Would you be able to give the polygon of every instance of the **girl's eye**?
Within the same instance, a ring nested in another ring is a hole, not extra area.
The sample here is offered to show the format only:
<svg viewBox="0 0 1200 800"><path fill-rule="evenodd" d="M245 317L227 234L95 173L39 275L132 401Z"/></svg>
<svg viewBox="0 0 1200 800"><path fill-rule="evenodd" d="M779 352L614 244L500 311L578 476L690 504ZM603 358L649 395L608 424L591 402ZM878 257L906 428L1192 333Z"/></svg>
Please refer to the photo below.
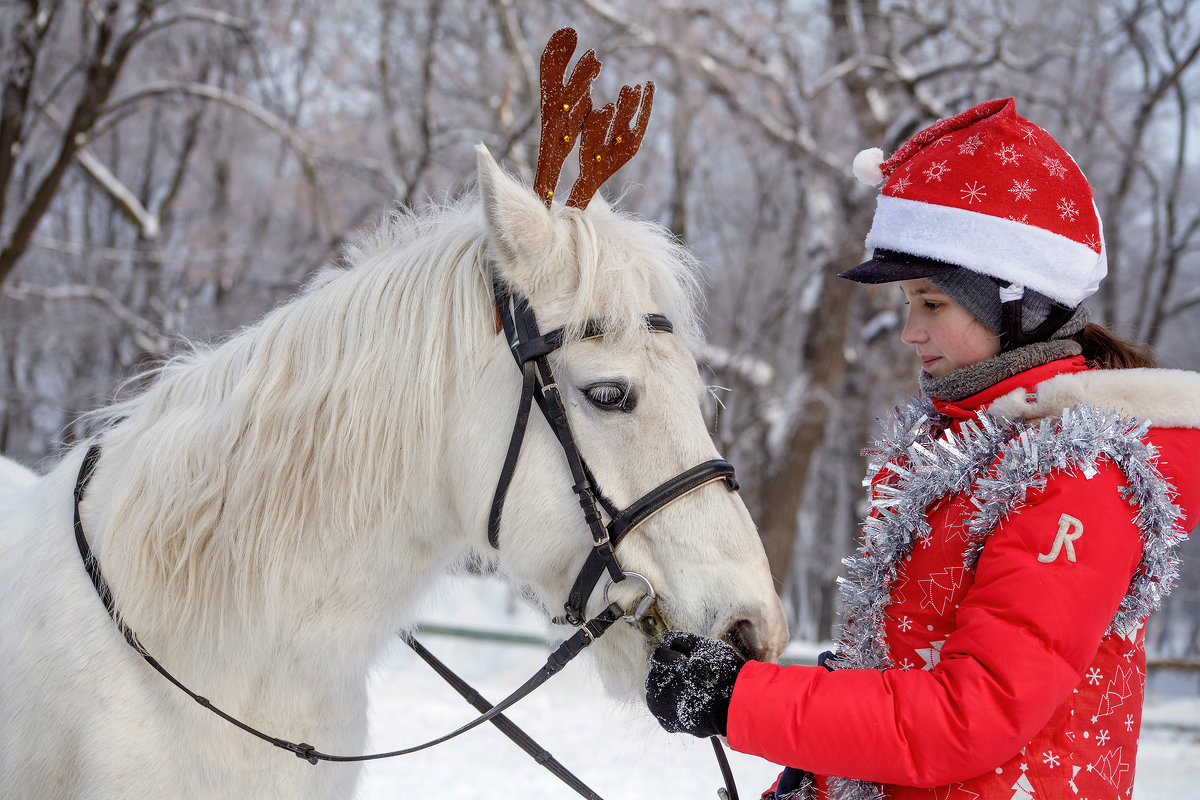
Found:
<svg viewBox="0 0 1200 800"><path fill-rule="evenodd" d="M627 384L616 382L601 382L585 387L582 391L589 401L598 408L608 411L614 411L631 412L636 405L636 395Z"/></svg>
<svg viewBox="0 0 1200 800"><path fill-rule="evenodd" d="M924 301L924 307L929 310L936 310L942 306L943 304L939 302L931 301Z"/></svg>

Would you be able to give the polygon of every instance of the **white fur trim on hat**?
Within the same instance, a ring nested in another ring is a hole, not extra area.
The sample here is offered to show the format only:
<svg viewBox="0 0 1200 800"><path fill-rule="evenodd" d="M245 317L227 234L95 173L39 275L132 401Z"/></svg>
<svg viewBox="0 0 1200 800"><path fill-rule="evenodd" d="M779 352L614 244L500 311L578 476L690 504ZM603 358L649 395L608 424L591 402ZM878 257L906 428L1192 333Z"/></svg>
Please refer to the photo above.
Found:
<svg viewBox="0 0 1200 800"><path fill-rule="evenodd" d="M952 207L880 195L872 226L866 238L866 247L898 251L963 266L973 271L1024 286L1070 307L1075 307L1096 291L1108 268L1103 251L1098 254L1088 246L1034 225Z"/></svg>
<svg viewBox="0 0 1200 800"><path fill-rule="evenodd" d="M878 186L885 180L880 167L884 159L883 152L879 147L861 150L854 158L852 164L853 173L858 180L871 186Z"/></svg>

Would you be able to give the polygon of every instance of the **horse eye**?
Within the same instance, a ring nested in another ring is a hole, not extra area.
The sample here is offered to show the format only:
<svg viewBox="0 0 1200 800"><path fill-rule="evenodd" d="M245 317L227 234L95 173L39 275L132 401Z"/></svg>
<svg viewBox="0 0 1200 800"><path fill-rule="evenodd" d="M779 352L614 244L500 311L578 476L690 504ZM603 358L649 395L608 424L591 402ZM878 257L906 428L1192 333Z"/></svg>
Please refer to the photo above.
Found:
<svg viewBox="0 0 1200 800"><path fill-rule="evenodd" d="M629 412L633 411L636 405L636 396L627 384L615 382L601 382L586 387L582 390L584 394L591 403L602 410Z"/></svg>

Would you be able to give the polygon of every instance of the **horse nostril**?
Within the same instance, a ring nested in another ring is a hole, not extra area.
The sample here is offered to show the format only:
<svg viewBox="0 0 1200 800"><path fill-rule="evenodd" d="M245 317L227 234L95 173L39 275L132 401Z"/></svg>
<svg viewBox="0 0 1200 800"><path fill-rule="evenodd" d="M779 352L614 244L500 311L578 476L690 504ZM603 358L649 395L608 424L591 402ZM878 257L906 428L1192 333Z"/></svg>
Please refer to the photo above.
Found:
<svg viewBox="0 0 1200 800"><path fill-rule="evenodd" d="M760 648L758 643L754 625L751 621L743 619L735 622L731 625L722 638L737 650L745 659L753 659L758 658Z"/></svg>

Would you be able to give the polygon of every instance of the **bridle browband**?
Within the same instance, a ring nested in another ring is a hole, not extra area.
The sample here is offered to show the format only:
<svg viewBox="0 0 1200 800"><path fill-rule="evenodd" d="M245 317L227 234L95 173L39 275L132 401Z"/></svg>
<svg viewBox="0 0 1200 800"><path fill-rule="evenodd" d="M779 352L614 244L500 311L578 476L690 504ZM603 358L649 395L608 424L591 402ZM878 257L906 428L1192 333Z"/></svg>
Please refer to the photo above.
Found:
<svg viewBox="0 0 1200 800"><path fill-rule="evenodd" d="M577 447L568 422L561 392L547 357L564 343L564 328L541 334L531 307L524 295L498 280L493 281L493 292L501 326L514 358L523 375L521 394L509 446L493 498L488 525L488 540L493 548L499 549L499 528L503 506L511 483L526 430L532 401L536 401L564 453L574 489L592 538L593 546L575 579L564 607L564 614L553 622L580 625L585 618L585 606L605 571L614 583L626 578L614 551L622 539L642 522L677 499L713 481L724 480L731 491L739 489L731 463L721 459L705 461L663 482L621 510L603 494ZM647 314L644 318L648 330L669 333L674 330L671 321L661 314ZM604 335L601 326L593 321L584 327L582 338L594 338ZM601 510L610 518L606 525L601 518Z"/></svg>
<svg viewBox="0 0 1200 800"><path fill-rule="evenodd" d="M526 298L497 282L493 284L497 310L504 333L523 376L522 390L510 443L493 500L488 526L488 541L498 550L500 518L524 437L532 400L536 399L564 453L584 516L594 543L573 584L562 617L552 621L574 625L577 630L551 653L543 667L510 695L493 706L409 635L404 641L481 713L475 719L440 737L404 749L361 755L333 755L321 752L311 744L294 742L268 734L229 714L176 678L144 647L133 630L121 619L112 593L83 529L80 506L102 451L94 442L84 456L73 492L73 527L78 550L94 589L124 639L159 674L195 702L237 728L309 762L364 762L411 754L445 742L489 721L552 773L586 799L601 800L597 795L502 713L554 675L618 621L640 624L648 636L656 629L643 621L653 616L654 589L643 576L621 569L613 549L630 531L671 502L713 481L724 480L732 492L739 489L732 465L721 459L708 460L667 480L620 511L601 491L575 444L548 356L564 344L563 328L542 335ZM604 591L605 608L591 620L584 617L586 603L606 570L614 584L634 576L645 586L646 593L635 611L626 615L618 604L608 602L608 589ZM711 739L726 786L718 794L737 799L732 773L718 738ZM644 321L651 331L672 332L672 323L663 315L647 314ZM594 323L585 327L584 338L600 337L603 331ZM601 519L600 509L610 518L606 526Z"/></svg>

